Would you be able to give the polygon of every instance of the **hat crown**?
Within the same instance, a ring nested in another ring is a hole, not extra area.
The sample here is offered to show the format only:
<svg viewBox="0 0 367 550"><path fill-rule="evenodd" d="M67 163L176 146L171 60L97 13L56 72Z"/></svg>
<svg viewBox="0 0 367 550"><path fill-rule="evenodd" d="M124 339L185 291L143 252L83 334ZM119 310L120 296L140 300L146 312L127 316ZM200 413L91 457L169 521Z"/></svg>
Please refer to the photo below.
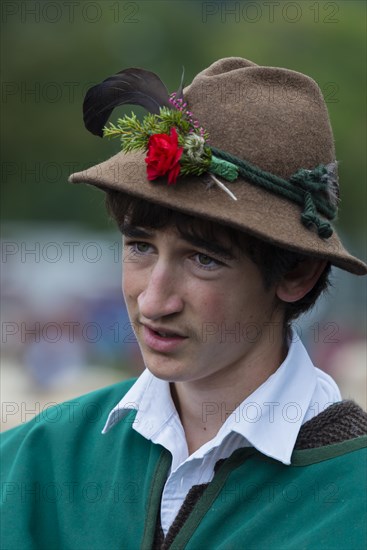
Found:
<svg viewBox="0 0 367 550"><path fill-rule="evenodd" d="M208 132L211 146L221 149L258 166L262 169L287 179L301 168L312 170L320 164L327 164L335 160L334 142L326 105L320 89L314 80L303 74L287 69L271 67L261 67L250 61L236 57L220 59L198 74L184 92L185 99L194 115Z"/></svg>
<svg viewBox="0 0 367 550"><path fill-rule="evenodd" d="M223 58L216 61L197 75L194 79L193 82L199 77L203 75L208 76L213 76L223 74L238 69L249 67L257 67L257 64L249 60L243 58L237 57L231 57L227 58Z"/></svg>

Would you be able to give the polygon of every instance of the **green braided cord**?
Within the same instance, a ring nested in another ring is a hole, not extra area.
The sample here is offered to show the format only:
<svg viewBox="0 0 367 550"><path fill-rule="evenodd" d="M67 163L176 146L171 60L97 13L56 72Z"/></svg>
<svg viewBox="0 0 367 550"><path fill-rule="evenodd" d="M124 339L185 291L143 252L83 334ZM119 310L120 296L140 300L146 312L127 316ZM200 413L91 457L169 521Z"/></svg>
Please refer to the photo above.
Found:
<svg viewBox="0 0 367 550"><path fill-rule="evenodd" d="M332 226L329 222L323 221L318 217L318 212L331 220L335 219L337 212L337 208L330 203L327 198L327 183L320 180L326 172L325 166L320 165L312 171L304 169L301 169L291 177L289 181L283 179L278 176L262 170L258 167L221 150L211 147L212 152L215 157L220 158L234 164L238 167L240 175L255 184L271 192L281 195L305 208L301 217L302 222L306 227L310 228L313 223L316 227L320 237L329 238L333 232ZM320 191L324 192L324 196L315 194Z"/></svg>
<svg viewBox="0 0 367 550"><path fill-rule="evenodd" d="M326 191L326 186L321 182L313 182L313 176L309 177L309 171L301 169L287 181L273 174L266 172L255 166L226 152L211 147L213 154L218 157L233 163L239 167L239 173L244 177L268 190L282 195L301 205L304 205L304 192L307 191L313 192L322 190ZM322 197L313 197L317 210L330 220L334 219L338 210ZM325 174L325 169L321 164L317 169L321 174ZM303 187L297 187L292 183L296 183Z"/></svg>
<svg viewBox="0 0 367 550"><path fill-rule="evenodd" d="M209 171L219 176L220 176L228 181L235 181L238 177L239 171L238 167L234 164L225 160L220 159L212 155L211 162L209 167Z"/></svg>
<svg viewBox="0 0 367 550"><path fill-rule="evenodd" d="M281 194L283 189L289 192L288 198L301 204L299 192L294 191L294 186L289 186L289 182L273 174L268 173L253 165L230 154L212 147L211 148L212 152L217 156L218 156L236 164L240 169L240 174L255 183L265 188L270 191L277 192Z"/></svg>
<svg viewBox="0 0 367 550"><path fill-rule="evenodd" d="M328 238L332 235L333 231L331 225L327 222L321 221L317 214L313 200L310 192L305 192L305 198L304 209L301 218L302 222L307 228L311 228L313 224L317 227L318 233L320 237Z"/></svg>
<svg viewBox="0 0 367 550"><path fill-rule="evenodd" d="M227 160L235 161L236 158L239 169L239 173L245 178L269 191L281 194L289 199L302 205L303 203L303 192L302 195L296 187L288 185L290 183L275 175L265 172L258 168L229 154L218 150L214 148L211 148L213 153L217 156L222 156Z"/></svg>

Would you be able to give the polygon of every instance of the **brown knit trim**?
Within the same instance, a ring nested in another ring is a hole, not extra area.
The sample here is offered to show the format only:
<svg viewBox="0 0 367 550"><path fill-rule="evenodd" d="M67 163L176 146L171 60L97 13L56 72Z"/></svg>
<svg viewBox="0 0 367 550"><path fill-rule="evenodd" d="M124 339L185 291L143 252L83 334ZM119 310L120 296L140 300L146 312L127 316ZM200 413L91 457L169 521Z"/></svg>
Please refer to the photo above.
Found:
<svg viewBox="0 0 367 550"><path fill-rule="evenodd" d="M164 532L161 525L160 516L160 509L157 516L155 536L152 550L168 550L170 546L193 510L197 502L204 492L204 490L208 487L209 483L205 483L192 486L186 496L184 501L181 506L175 519L168 530L166 537L164 536ZM216 474L221 466L225 461L227 459L219 459L214 466L214 474Z"/></svg>
<svg viewBox="0 0 367 550"><path fill-rule="evenodd" d="M160 550L162 547L164 540L164 534L163 530L161 526L160 517L160 509L158 512L154 539L152 547L152 550Z"/></svg>
<svg viewBox="0 0 367 550"><path fill-rule="evenodd" d="M296 450L315 448L338 443L358 437L367 434L367 413L358 405L354 401L346 400L331 405L322 412L304 424L301 428L298 435L295 446Z"/></svg>
<svg viewBox="0 0 367 550"><path fill-rule="evenodd" d="M196 504L198 500L202 495L205 489L208 487L209 483L206 483L192 486L186 496L184 501L179 510L178 514L168 530L166 537L164 537L164 533L161 525L160 516L160 510L157 516L156 531L153 546L153 550L168 550L177 535L183 526Z"/></svg>
<svg viewBox="0 0 367 550"><path fill-rule="evenodd" d="M189 491L175 519L170 527L168 532L164 540L161 550L168 550L177 535L181 529L191 513L200 497L201 497L207 487L208 487L209 483L205 483L198 485L194 485Z"/></svg>

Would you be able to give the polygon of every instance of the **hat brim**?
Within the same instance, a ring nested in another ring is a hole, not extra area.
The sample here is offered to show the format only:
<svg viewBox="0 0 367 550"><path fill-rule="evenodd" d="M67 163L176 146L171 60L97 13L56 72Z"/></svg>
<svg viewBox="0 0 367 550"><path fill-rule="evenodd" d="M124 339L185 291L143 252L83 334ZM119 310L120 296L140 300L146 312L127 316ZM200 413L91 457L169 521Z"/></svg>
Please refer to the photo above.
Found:
<svg viewBox="0 0 367 550"><path fill-rule="evenodd" d="M112 189L182 212L221 223L251 234L281 247L315 257L327 260L337 267L357 275L367 275L367 265L347 252L343 246L335 231L329 239L320 238L315 230L305 228L301 221L301 207L286 199L262 189L241 178L232 183L224 182L239 200L235 201L216 185L211 185L209 176L178 178L175 185L167 185L166 177L151 181L147 180L145 159L146 153L142 151L128 153L120 152L109 159L84 171L72 174L69 178L69 183L86 183L105 190Z"/></svg>

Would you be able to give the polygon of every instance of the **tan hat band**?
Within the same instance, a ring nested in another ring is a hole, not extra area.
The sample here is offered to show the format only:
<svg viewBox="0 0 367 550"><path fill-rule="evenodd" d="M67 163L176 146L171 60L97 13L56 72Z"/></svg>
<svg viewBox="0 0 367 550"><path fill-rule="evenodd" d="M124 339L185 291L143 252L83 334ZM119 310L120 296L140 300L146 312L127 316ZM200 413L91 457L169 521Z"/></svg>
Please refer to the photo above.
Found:
<svg viewBox="0 0 367 550"><path fill-rule="evenodd" d="M336 219L337 211L338 187L335 174L337 163L335 162L325 165L321 164L313 170L299 169L288 181L273 174L262 170L258 167L231 154L214 147L210 147L215 160L220 159L224 161L222 174L220 164L216 161L215 173L227 179L228 168L225 164L229 163L238 167L238 174L248 181L271 192L282 196L304 207L301 217L302 223L308 228L315 224L319 237L328 238L333 234L333 229L330 223L320 218L319 213L330 220Z"/></svg>

